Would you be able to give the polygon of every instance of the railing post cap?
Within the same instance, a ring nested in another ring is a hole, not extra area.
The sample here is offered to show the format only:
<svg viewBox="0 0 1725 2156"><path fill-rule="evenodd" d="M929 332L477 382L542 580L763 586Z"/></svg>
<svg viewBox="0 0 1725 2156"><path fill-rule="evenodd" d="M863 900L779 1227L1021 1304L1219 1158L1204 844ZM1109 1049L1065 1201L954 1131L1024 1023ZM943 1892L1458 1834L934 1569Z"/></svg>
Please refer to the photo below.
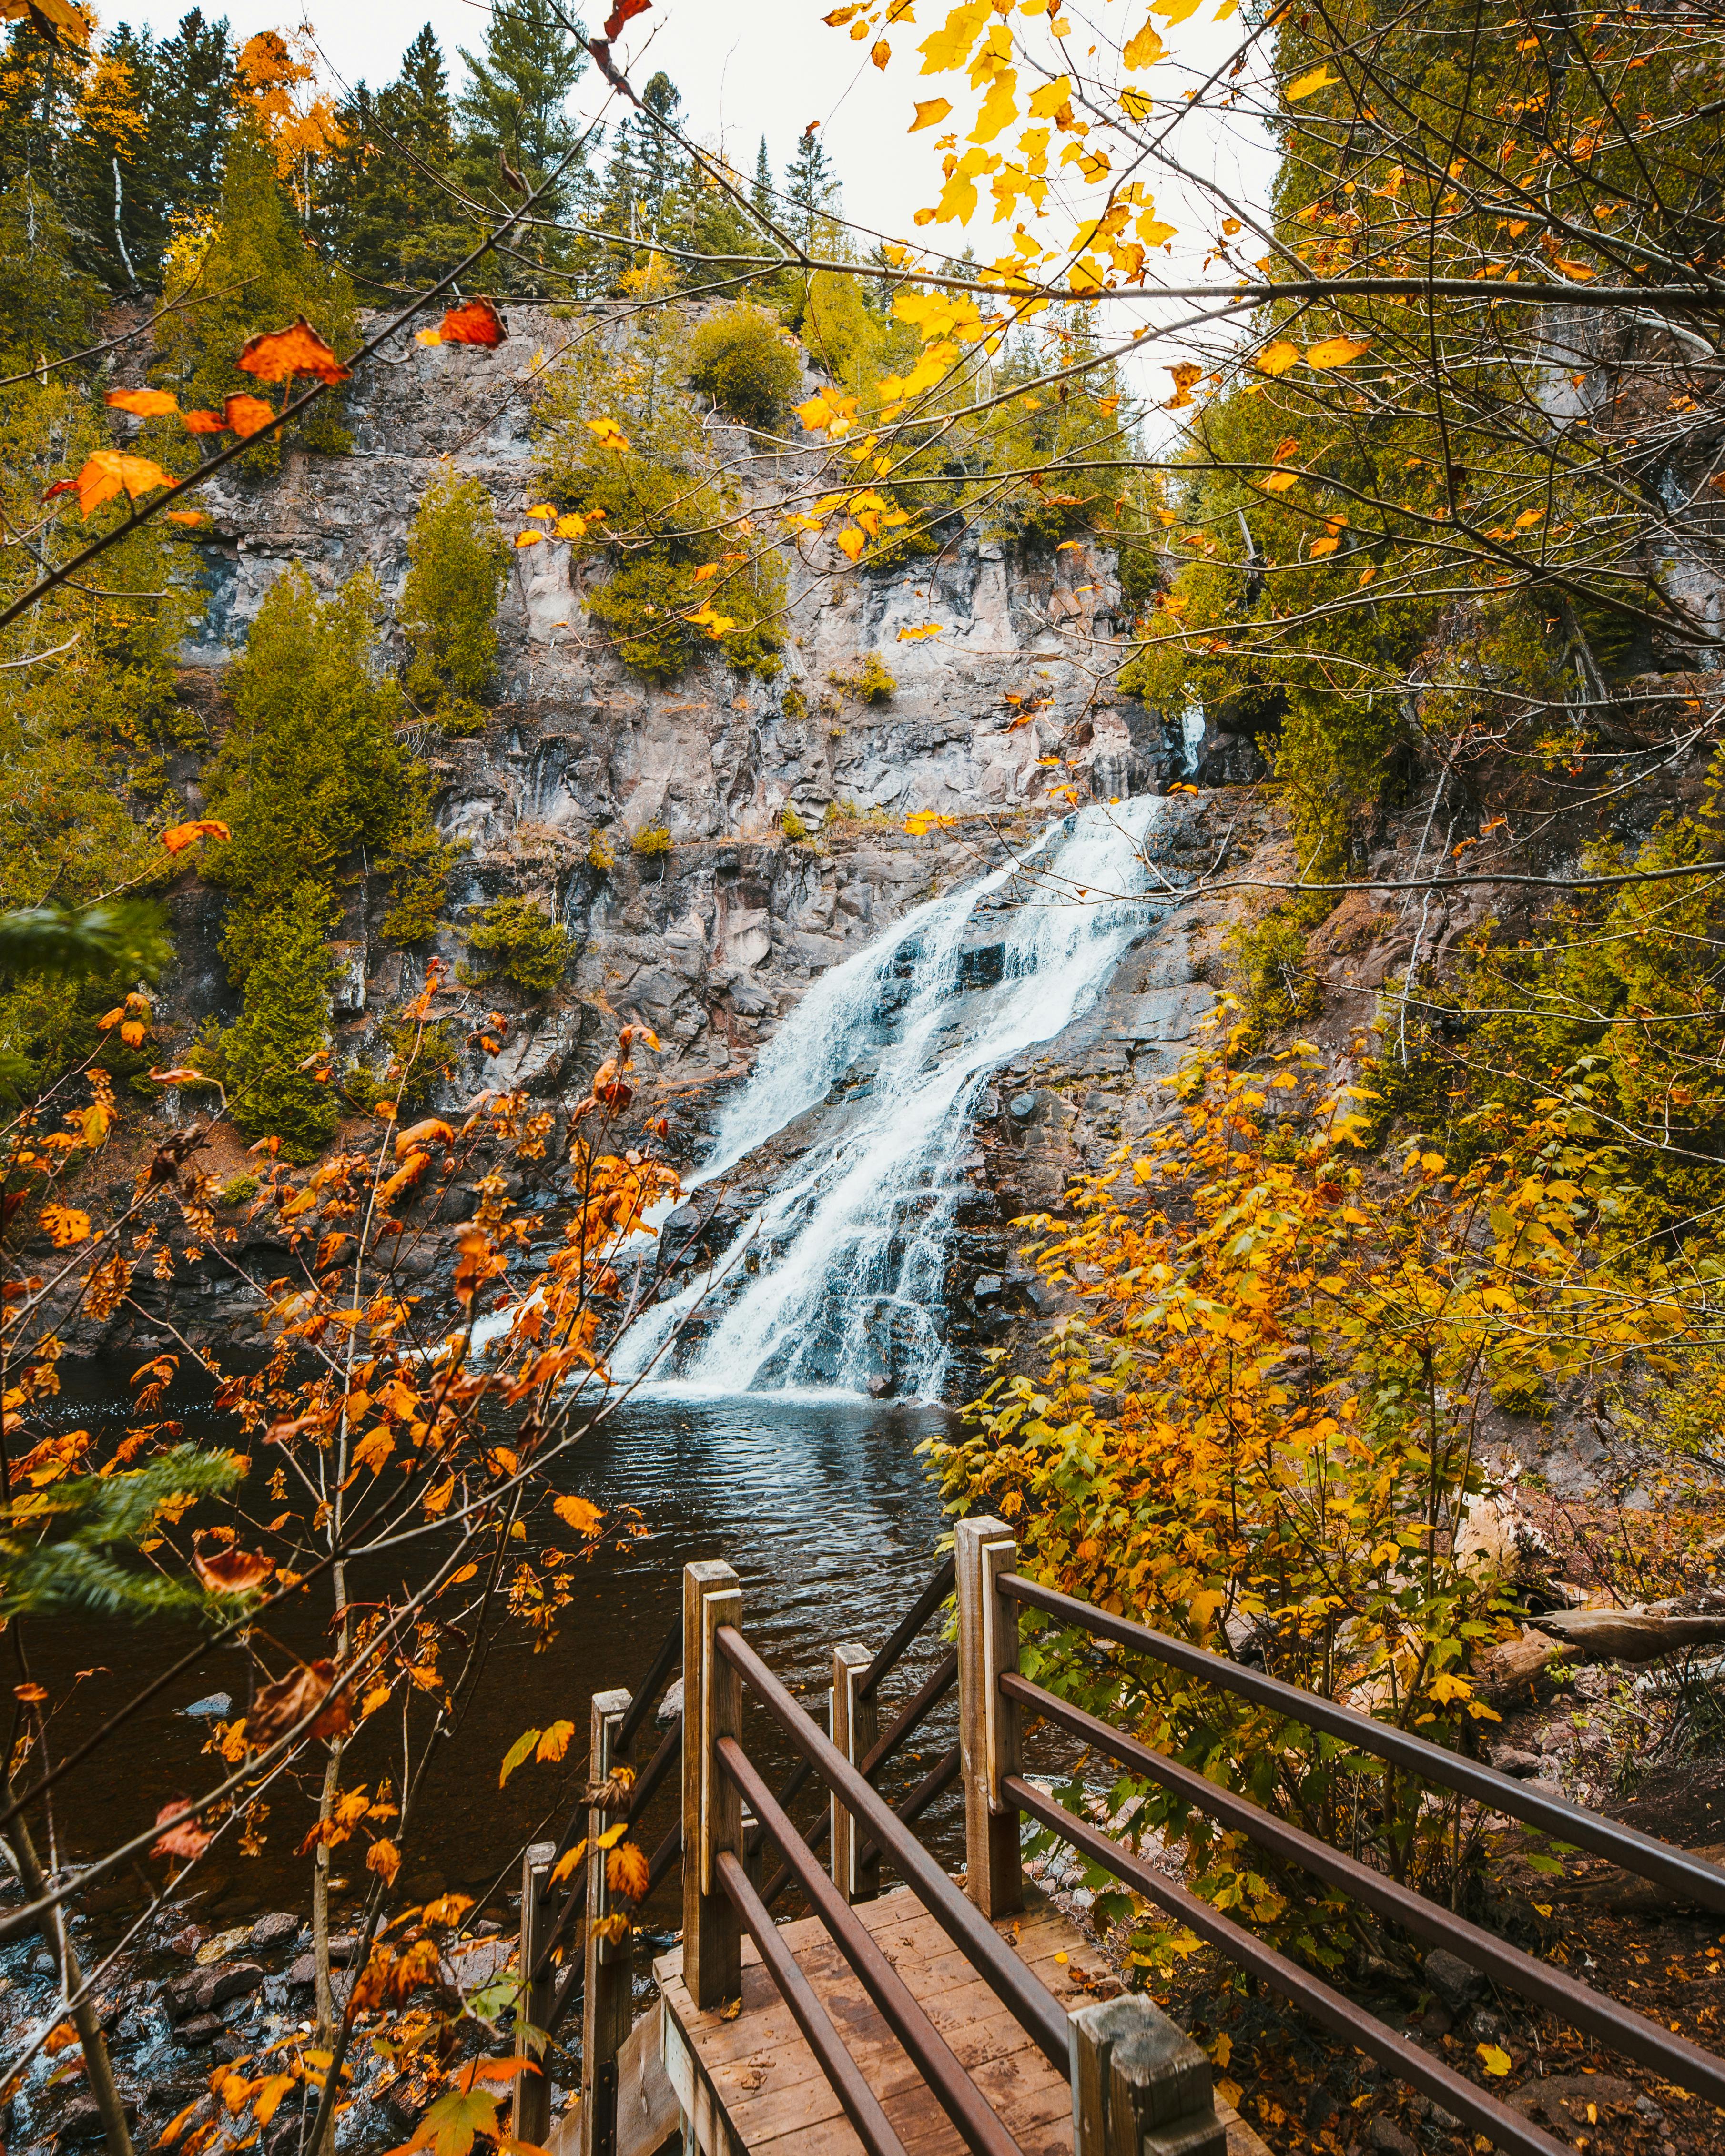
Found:
<svg viewBox="0 0 1725 2156"><path fill-rule="evenodd" d="M1159 2125L1189 2118L1209 2107L1211 2100L1211 2064L1197 2043L1150 2000L1141 1994L1128 1994L1076 2009L1070 2015L1075 2066L1081 2043L1096 2050L1104 2086L1131 2089L1143 2125Z"/></svg>
<svg viewBox="0 0 1725 2156"><path fill-rule="evenodd" d="M685 1577L705 1587L719 1587L740 1585L740 1578L734 1568L726 1561L720 1559L688 1561L685 1568Z"/></svg>
<svg viewBox="0 0 1725 2156"><path fill-rule="evenodd" d="M1016 1539L1013 1529L1004 1521L994 1516L970 1516L957 1522L955 1526L955 1540L981 1541L993 1542L1003 1539Z"/></svg>

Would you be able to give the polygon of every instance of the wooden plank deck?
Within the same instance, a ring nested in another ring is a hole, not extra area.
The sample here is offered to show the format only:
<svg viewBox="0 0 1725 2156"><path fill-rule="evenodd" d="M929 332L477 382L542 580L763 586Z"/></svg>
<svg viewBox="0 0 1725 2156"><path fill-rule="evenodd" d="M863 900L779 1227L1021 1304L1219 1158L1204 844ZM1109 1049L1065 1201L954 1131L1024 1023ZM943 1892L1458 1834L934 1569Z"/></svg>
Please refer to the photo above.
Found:
<svg viewBox="0 0 1725 2156"><path fill-rule="evenodd" d="M742 2007L734 2018L696 2010L682 1979L680 1948L653 1964L662 1998L661 2036L665 2070L690 2128L693 2156L864 2156L860 2142L747 1938L742 1943ZM1071 2097L1065 2073L1051 2064L907 1887L856 1905L856 1912L1026 2156L1072 2156ZM964 2156L963 2143L816 1917L783 1926L780 1931L911 2156ZM1117 1994L1122 1987L1091 1941L1045 1897L1027 1887L1025 1912L995 1926L1065 2010ZM1231 2156L1264 2156L1262 2145L1226 2112Z"/></svg>

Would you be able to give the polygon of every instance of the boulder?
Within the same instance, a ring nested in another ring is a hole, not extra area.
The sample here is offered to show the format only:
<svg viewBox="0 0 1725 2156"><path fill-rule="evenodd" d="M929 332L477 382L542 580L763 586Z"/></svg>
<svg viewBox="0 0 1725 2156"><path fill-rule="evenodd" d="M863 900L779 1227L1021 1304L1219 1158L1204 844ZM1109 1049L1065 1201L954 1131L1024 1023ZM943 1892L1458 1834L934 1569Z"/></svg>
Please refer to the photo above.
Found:
<svg viewBox="0 0 1725 2156"><path fill-rule="evenodd" d="M1460 2016L1484 1990L1484 1979L1481 1974L1450 1951L1438 1948L1427 1955L1422 1967L1426 1984L1453 2015Z"/></svg>
<svg viewBox="0 0 1725 2156"><path fill-rule="evenodd" d="M296 1936L300 1928L300 1919L292 1912L280 1912L265 1914L253 1924L248 1935L249 1944L254 1952L264 1951L280 1945Z"/></svg>

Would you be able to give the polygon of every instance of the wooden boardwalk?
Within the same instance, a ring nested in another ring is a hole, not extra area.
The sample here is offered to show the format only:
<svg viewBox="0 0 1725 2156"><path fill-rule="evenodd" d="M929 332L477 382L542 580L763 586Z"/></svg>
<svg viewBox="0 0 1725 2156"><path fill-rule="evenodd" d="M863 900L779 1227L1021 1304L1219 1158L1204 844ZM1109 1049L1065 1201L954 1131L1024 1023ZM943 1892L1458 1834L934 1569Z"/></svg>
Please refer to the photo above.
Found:
<svg viewBox="0 0 1725 2156"><path fill-rule="evenodd" d="M864 2148L753 1947L744 1943L741 2013L696 2010L682 1980L680 1949L653 1964L662 1999L661 2050L670 2084L702 2156L861 2156ZM856 1912L1026 2156L1072 2156L1072 2088L909 1888L856 1906ZM782 1934L886 2110L909 2156L962 2156L963 2143L816 1917L783 1927ZM1121 1986L1090 1939L1033 1888L1023 1914L994 1927L1065 2010L1117 1994ZM1229 2127L1229 2156L1265 2156L1262 2143L1221 2105L1217 2110Z"/></svg>

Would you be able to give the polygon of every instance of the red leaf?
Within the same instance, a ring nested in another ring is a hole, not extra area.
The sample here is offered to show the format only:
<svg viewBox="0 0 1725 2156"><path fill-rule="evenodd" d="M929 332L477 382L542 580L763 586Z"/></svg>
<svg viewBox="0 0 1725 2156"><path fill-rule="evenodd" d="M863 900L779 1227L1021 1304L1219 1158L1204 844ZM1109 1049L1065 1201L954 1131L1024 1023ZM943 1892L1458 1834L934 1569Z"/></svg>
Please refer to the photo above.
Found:
<svg viewBox="0 0 1725 2156"><path fill-rule="evenodd" d="M213 1837L197 1825L190 1815L190 1808L184 1799L175 1799L164 1805L157 1814L156 1824L164 1830L152 1846L151 1855L189 1861L202 1854Z"/></svg>
<svg viewBox="0 0 1725 2156"><path fill-rule="evenodd" d="M301 316L286 329L258 334L247 341L237 362L238 367L268 382L286 382L296 374L311 375L331 386L350 378L350 371L340 362L332 349Z"/></svg>
<svg viewBox="0 0 1725 2156"><path fill-rule="evenodd" d="M608 43L616 38L629 21L646 11L651 4L651 0L617 0L603 27L603 36Z"/></svg>
<svg viewBox="0 0 1725 2156"><path fill-rule="evenodd" d="M490 348L501 344L507 332L490 299L480 296L445 313L439 331L440 341L477 346Z"/></svg>

